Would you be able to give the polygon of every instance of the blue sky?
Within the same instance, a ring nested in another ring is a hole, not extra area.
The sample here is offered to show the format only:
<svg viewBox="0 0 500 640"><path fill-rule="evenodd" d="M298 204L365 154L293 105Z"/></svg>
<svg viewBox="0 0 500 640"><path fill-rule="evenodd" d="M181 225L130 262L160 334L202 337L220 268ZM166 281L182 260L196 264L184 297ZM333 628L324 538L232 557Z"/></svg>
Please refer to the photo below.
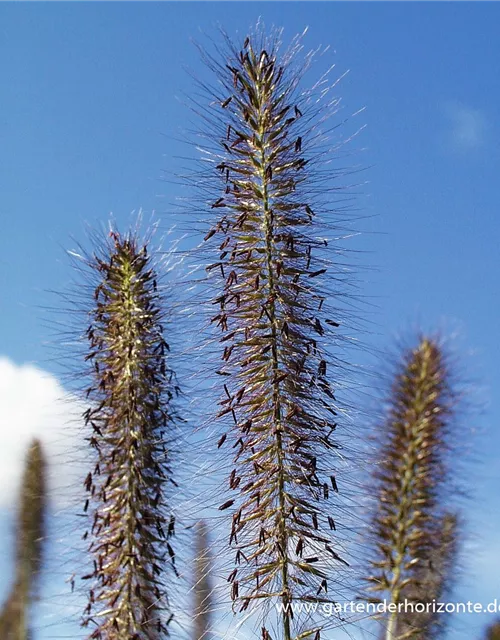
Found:
<svg viewBox="0 0 500 640"><path fill-rule="evenodd" d="M14 375L24 385L20 367L29 363L59 379L62 371L46 345L53 340L53 328L47 325L42 307L57 304L48 290L63 290L70 278L63 249L75 246L70 237L84 238L85 225L105 221L111 211L123 228L134 210L156 211L165 227L176 221L170 211L179 191L162 179L163 171L173 171L185 149L172 139L179 127L187 126L186 109L178 99L193 86L182 66L192 66L202 77L206 72L190 39L202 39L200 29L213 35L219 21L231 35L244 34L260 15L266 24L285 27L285 40L309 25L305 46L331 45L339 74L351 70L338 89L348 113L367 107L359 118L368 125L353 145L352 163L367 167L357 207L370 218L359 224L367 233L352 246L365 252L359 263L377 269L364 275L361 294L377 306L371 317L374 335L366 338L377 349L392 344L394 337L416 325L453 334L453 350L460 356L465 377L473 382L475 399L480 409L466 426L475 433L466 438L475 498L467 506L471 544L458 594L466 599L489 601L500 596L499 482L500 406L495 388L500 385L500 342L497 338L499 252L498 181L500 142L500 8L498 3L417 3L214 2L132 3L1 3L0 8L0 107L0 220L0 295L4 302L0 316L0 358L5 358L3 389ZM449 637L460 639L479 636L479 630L492 616L461 617ZM7 554L11 516L7 505L1 510L2 555ZM10 412L0 407L3 430L15 431ZM56 637L49 629L41 629L40 638ZM11 442L5 451L20 453Z"/></svg>

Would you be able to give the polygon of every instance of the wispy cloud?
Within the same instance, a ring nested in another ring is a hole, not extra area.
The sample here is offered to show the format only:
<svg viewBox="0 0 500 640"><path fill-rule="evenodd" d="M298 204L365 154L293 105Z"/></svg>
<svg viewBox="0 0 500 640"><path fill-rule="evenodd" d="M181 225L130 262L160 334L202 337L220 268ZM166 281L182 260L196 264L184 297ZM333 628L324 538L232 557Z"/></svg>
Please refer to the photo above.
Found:
<svg viewBox="0 0 500 640"><path fill-rule="evenodd" d="M0 357L0 424L2 424L0 446L0 507L12 507L16 499L23 467L23 463L27 448L32 437L40 438L48 460L49 485L51 501L59 507L67 505L74 500L75 486L81 485L82 470L79 464L77 452L83 441L79 436L78 422L84 408L77 398L66 392L56 378L38 368L31 365L17 365L5 357Z"/></svg>
<svg viewBox="0 0 500 640"><path fill-rule="evenodd" d="M486 139L487 120L483 111L460 103L450 102L445 105L444 111L448 121L448 143L456 150L467 151L481 147L485 143Z"/></svg>

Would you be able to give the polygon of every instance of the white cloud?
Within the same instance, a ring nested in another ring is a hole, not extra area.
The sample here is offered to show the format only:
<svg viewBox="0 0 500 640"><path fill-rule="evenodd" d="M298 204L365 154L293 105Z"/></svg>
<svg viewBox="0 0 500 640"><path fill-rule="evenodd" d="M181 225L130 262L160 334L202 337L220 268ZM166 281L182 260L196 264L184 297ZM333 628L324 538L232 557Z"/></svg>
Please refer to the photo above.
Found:
<svg viewBox="0 0 500 640"><path fill-rule="evenodd" d="M448 118L450 127L449 132L449 140L452 146L458 150L471 150L482 146L485 141L485 137L487 125L486 117L482 111L459 103L448 103L445 107L445 114Z"/></svg>
<svg viewBox="0 0 500 640"><path fill-rule="evenodd" d="M66 392L55 377L32 365L17 365L5 357L0 357L0 487L0 507L12 507L17 498L26 450L32 438L37 437L41 440L47 458L50 499L55 506L61 507L78 498L73 492L81 483L81 468L77 461L78 442L81 444L77 421L83 411L83 407L76 397Z"/></svg>

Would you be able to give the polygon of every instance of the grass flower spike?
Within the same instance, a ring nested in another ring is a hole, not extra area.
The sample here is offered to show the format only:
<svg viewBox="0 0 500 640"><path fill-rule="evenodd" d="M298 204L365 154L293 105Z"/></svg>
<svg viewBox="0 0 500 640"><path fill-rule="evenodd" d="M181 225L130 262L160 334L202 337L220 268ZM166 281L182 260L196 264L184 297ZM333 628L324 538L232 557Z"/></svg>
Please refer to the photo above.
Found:
<svg viewBox="0 0 500 640"><path fill-rule="evenodd" d="M375 478L377 503L373 526L375 550L372 560L372 574L369 578L373 591L384 593L391 603L397 604L406 598L429 599L439 596L455 556L456 530L454 517L443 519L440 500L447 477L446 456L448 451L449 427L457 398L451 389L449 373L440 344L434 339L422 337L417 347L404 353L393 383ZM430 618L415 616L409 620L392 611L386 621L386 640L392 640L415 637L424 632L431 622ZM429 575L429 562L439 556L443 575Z"/></svg>
<svg viewBox="0 0 500 640"><path fill-rule="evenodd" d="M196 531L195 583L194 588L195 603L194 620L194 631L193 640L210 640L211 621L212 615L212 588L210 575L212 567L209 546L210 546L207 526L205 522L201 521L198 525Z"/></svg>
<svg viewBox="0 0 500 640"><path fill-rule="evenodd" d="M445 513L442 517L437 519L433 527L432 544L427 553L418 564L414 577L402 594L403 598L415 603L446 602L456 573L460 538L460 520L455 514ZM397 638L412 637L424 639L430 637L434 640L443 637L446 630L447 615L424 611L403 613L398 616L396 635Z"/></svg>
<svg viewBox="0 0 500 640"><path fill-rule="evenodd" d="M87 440L95 458L84 483L88 496L83 509L89 516L89 530L83 535L90 540L89 552L93 558L93 570L82 578L89 581L89 600L83 623L92 629L89 637L110 640L155 640L167 636L169 617L165 565L170 564L175 571L175 554L171 541L175 523L168 511L166 488L171 479L168 443L176 416L171 402L177 391L175 378L167 363L168 345L163 335L164 310L158 274L145 244L141 245L133 234L123 236L113 231L87 263L95 282L89 325L86 332L88 350L85 359L89 364L92 383L86 393L89 404L84 416L89 434Z"/></svg>
<svg viewBox="0 0 500 640"><path fill-rule="evenodd" d="M487 631L485 636L486 640L500 640L500 621L497 620L492 624L488 627Z"/></svg>
<svg viewBox="0 0 500 640"><path fill-rule="evenodd" d="M0 636L6 640L26 640L30 637L29 630L29 608L36 591L36 581L41 568L46 516L46 466L41 443L37 440L33 440L28 450L25 465L21 488L17 529L17 544L15 562L15 580L9 596L0 614Z"/></svg>
<svg viewBox="0 0 500 640"><path fill-rule="evenodd" d="M322 161L332 149L325 144L320 124L329 117L333 101L322 112L311 92L299 92L298 83L310 60L306 58L302 66L295 61L300 48L298 39L286 53L281 53L278 39L259 32L245 40L240 51L229 42L229 53L223 64L206 56L209 65L217 73L220 84L213 92L213 147L210 153L212 181L221 191L210 204L214 220L204 239L214 258L207 270L219 284L212 306L217 309L210 322L221 331L218 375L223 396L217 418L226 425L217 446L230 449L234 464L228 481L230 494L219 510L233 514L229 541L235 553L235 565L228 578L235 610L244 611L257 604L263 612L276 603L282 608L275 624L262 613L261 640L314 638L320 640L323 626L294 616L292 603L330 600L331 584L348 564L334 539L336 524L331 512L337 491L335 434L339 412L335 395L336 363L328 348L339 341L339 318L331 302L339 303L342 289L342 269L339 265L333 277L329 242L321 233L334 218L332 178Z"/></svg>

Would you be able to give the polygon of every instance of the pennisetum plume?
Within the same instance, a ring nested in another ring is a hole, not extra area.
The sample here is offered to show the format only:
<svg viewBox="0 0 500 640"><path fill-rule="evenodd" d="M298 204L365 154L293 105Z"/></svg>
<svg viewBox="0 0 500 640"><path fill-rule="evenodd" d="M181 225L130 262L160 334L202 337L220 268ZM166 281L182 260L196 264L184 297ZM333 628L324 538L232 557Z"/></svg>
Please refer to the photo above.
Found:
<svg viewBox="0 0 500 640"><path fill-rule="evenodd" d="M209 534L206 522L202 521L197 524L196 533L195 582L193 590L195 600L194 615L194 631L193 640L210 640L211 636L212 612L212 594L213 590L211 580L212 561L211 560Z"/></svg>
<svg viewBox="0 0 500 640"><path fill-rule="evenodd" d="M431 531L430 545L426 555L422 557L416 568L414 579L402 593L402 598L425 606L430 605L434 602L446 602L457 573L457 560L460 543L460 520L456 514L446 512L440 517L436 518ZM422 640L429 638L436 640L443 637L446 631L447 615L439 613L430 610L402 612L398 618L396 633L397 638L413 637Z"/></svg>
<svg viewBox="0 0 500 640"><path fill-rule="evenodd" d="M493 623L487 628L485 636L485 640L500 640L500 620L499 622L498 620Z"/></svg>
<svg viewBox="0 0 500 640"><path fill-rule="evenodd" d="M0 636L6 640L27 640L29 636L29 619L30 605L36 594L36 584L42 562L43 543L45 534L46 506L46 466L42 446L39 440L35 439L31 443L27 453L19 500L19 507L16 542L15 570L15 577L13 586L0 614Z"/></svg>
<svg viewBox="0 0 500 640"><path fill-rule="evenodd" d="M148 242L141 242L136 232L123 235L112 229L107 238L96 239L94 252L83 259L85 272L93 290L87 301L88 325L85 334L87 345L85 360L88 364L91 383L86 392L88 407L84 414L91 465L84 481L87 497L83 510L88 515L89 525L83 536L89 543L88 551L93 561L93 569L82 577L88 584L88 602L82 624L90 628L88 637L110 640L155 640L168 636L168 624L171 619L166 581L175 571L175 554L172 544L175 521L169 510L168 487L173 480L169 447L177 418L172 402L178 391L175 375L170 369L168 359L169 346L164 336L165 304L158 264L148 250Z"/></svg>
<svg viewBox="0 0 500 640"><path fill-rule="evenodd" d="M457 538L456 517L442 512L443 487L448 486L449 472L446 462L450 443L450 424L454 417L458 398L452 387L449 368L440 341L423 335L416 347L405 350L398 363L389 398L386 418L378 435L380 443L373 490L377 500L372 526L374 548L371 561L370 590L383 595L390 604L397 605L405 599L427 602L443 593L455 567ZM426 637L436 618L432 616L403 614L394 610L386 615L384 636L386 640L401 640L412 637ZM431 568L437 557L438 562Z"/></svg>
<svg viewBox="0 0 500 640"><path fill-rule="evenodd" d="M347 318L341 302L351 275L339 257L339 212L336 207L340 187L331 183L341 173L332 168L341 144L331 142L328 120L338 107L338 99L331 98L328 73L310 90L300 90L299 84L313 57L300 58L301 38L295 39L287 51L282 51L278 32L267 37L261 25L237 47L226 37L226 51L220 59L202 51L202 55L219 82L214 88L202 83L202 89L213 100L201 114L211 128L204 141L206 168L197 181L203 198L213 194L209 207L212 213L202 250L213 291L211 324L221 332L216 372L222 397L217 417L220 427L218 448L227 448L233 461L228 480L229 492L219 509L230 517L229 543L234 552L234 565L227 578L235 611L257 611L262 640L321 639L324 621L294 613L292 605L302 602L328 603L348 564L336 535L337 518L334 509L337 493L344 488L337 484L339 442L334 435L345 410L337 405L336 392L346 378L339 355L344 336L339 324ZM271 608L280 611L272 618Z"/></svg>

